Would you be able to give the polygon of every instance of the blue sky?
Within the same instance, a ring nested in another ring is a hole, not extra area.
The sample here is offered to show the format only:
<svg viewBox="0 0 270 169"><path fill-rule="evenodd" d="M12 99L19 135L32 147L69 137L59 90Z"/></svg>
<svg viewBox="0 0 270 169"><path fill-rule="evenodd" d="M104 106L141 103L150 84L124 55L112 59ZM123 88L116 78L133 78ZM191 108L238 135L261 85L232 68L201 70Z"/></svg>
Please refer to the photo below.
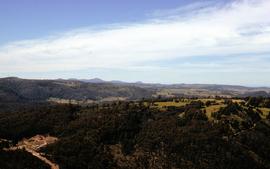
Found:
<svg viewBox="0 0 270 169"><path fill-rule="evenodd" d="M187 1L181 0L139 0L135 1L127 0L75 0L45 0L2 0L0 6L0 77L11 76L18 76L24 78L91 78L98 77L107 80L139 81L165 83L201 83L234 84L253 86L270 86L270 54L270 0L234 0L230 1L198 0Z"/></svg>
<svg viewBox="0 0 270 169"><path fill-rule="evenodd" d="M38 38L42 36L46 36L56 32L66 31L74 29L96 25L112 24L122 22L134 22L143 20L149 17L153 11L158 10L170 9L188 4L194 2L198 2L195 0L188 1L182 0L173 0L166 2L163 0L146 0L148 1L139 0L135 1L131 0L113 0L111 1L105 0L47 0L2 0L0 7L0 19L1 21L0 44L11 41L16 40L34 38Z"/></svg>

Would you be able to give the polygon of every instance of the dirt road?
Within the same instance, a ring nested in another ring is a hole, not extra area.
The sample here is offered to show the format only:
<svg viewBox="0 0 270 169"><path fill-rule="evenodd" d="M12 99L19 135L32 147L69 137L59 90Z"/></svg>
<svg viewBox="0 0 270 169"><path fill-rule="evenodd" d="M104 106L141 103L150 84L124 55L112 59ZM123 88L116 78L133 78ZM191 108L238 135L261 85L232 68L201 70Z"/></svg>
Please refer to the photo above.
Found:
<svg viewBox="0 0 270 169"><path fill-rule="evenodd" d="M28 139L24 139L21 141L15 146L8 149L6 150L9 151L14 151L18 149L26 149L24 150L30 153L34 156L38 158L47 164L52 168L50 169L59 169L59 165L56 164L49 160L45 157L39 152L39 149L55 142L58 140L56 137L39 135L37 135L33 137Z"/></svg>
<svg viewBox="0 0 270 169"><path fill-rule="evenodd" d="M59 169L59 166L56 164L52 162L46 158L44 157L39 153L30 149L26 148L25 149L26 151L30 153L34 156L38 158L47 164L52 168L50 169Z"/></svg>

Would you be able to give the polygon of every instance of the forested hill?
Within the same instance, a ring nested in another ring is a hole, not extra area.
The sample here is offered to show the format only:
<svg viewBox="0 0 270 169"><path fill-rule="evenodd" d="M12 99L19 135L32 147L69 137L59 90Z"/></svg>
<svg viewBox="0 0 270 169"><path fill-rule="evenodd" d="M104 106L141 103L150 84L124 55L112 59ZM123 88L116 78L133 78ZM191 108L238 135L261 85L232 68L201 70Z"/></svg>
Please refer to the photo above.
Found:
<svg viewBox="0 0 270 169"><path fill-rule="evenodd" d="M0 81L0 101L10 102L13 101L15 102L20 101L45 101L51 98L67 99L82 100L100 100L108 98L115 99L125 99L132 100L144 98L151 97L154 92L150 89L146 89L139 87L127 85L120 85L105 83L89 83L73 80L28 80L16 78L2 78Z"/></svg>
<svg viewBox="0 0 270 169"><path fill-rule="evenodd" d="M255 88L239 86L223 85L197 84L176 84L172 85L156 84L152 84L139 82L135 83L128 83L120 81L105 81L100 79L80 80L75 79L65 80L60 79L56 80L29 80L12 77L0 79L0 102L7 102L30 101L46 101L50 99L53 99L59 102L71 100L80 101L104 101L127 100L138 100L144 98L157 97L161 96L166 98L171 97L214 97L218 96L223 97L238 97L257 96L270 97L270 88Z"/></svg>

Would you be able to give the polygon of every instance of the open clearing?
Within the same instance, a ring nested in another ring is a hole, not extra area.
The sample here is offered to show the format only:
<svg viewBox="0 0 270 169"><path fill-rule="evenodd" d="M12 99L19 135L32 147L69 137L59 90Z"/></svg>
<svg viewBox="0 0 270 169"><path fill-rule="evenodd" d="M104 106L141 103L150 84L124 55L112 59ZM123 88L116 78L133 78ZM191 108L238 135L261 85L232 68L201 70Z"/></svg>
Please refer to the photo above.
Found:
<svg viewBox="0 0 270 169"><path fill-rule="evenodd" d="M267 119L265 118L269 115L270 111L270 108L258 108L263 114L260 116L264 119Z"/></svg>
<svg viewBox="0 0 270 169"><path fill-rule="evenodd" d="M227 106L224 104L220 104L222 105L212 105L203 109L206 110L206 114L209 120L210 120L214 119L212 117L212 113L214 113L220 110L220 108L225 107Z"/></svg>
<svg viewBox="0 0 270 169"><path fill-rule="evenodd" d="M180 102L171 101L167 101L165 102L155 102L154 105L160 108L171 106L179 107L184 106L190 102L184 102L178 101Z"/></svg>

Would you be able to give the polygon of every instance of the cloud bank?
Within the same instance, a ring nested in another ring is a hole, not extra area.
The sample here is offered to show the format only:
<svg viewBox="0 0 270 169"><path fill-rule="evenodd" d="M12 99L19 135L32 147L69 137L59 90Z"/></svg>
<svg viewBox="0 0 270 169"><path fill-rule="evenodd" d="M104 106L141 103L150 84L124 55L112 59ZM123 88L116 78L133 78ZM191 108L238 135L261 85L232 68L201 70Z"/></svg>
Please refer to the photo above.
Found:
<svg viewBox="0 0 270 169"><path fill-rule="evenodd" d="M121 23L99 27L93 27L74 30L58 34L43 38L13 42L0 47L0 73L33 72L66 71L94 68L145 69L156 69L163 68L172 70L182 67L186 70L194 71L215 70L225 71L234 70L239 72L248 70L270 72L266 63L270 63L270 0L237 0L232 2L223 4L217 3L198 3L168 11L158 11L154 13L155 17L139 23ZM204 62L197 61L204 57L210 58ZM163 64L159 63L170 61L173 63ZM246 67L239 69L239 65ZM177 61L177 64L172 62Z"/></svg>

